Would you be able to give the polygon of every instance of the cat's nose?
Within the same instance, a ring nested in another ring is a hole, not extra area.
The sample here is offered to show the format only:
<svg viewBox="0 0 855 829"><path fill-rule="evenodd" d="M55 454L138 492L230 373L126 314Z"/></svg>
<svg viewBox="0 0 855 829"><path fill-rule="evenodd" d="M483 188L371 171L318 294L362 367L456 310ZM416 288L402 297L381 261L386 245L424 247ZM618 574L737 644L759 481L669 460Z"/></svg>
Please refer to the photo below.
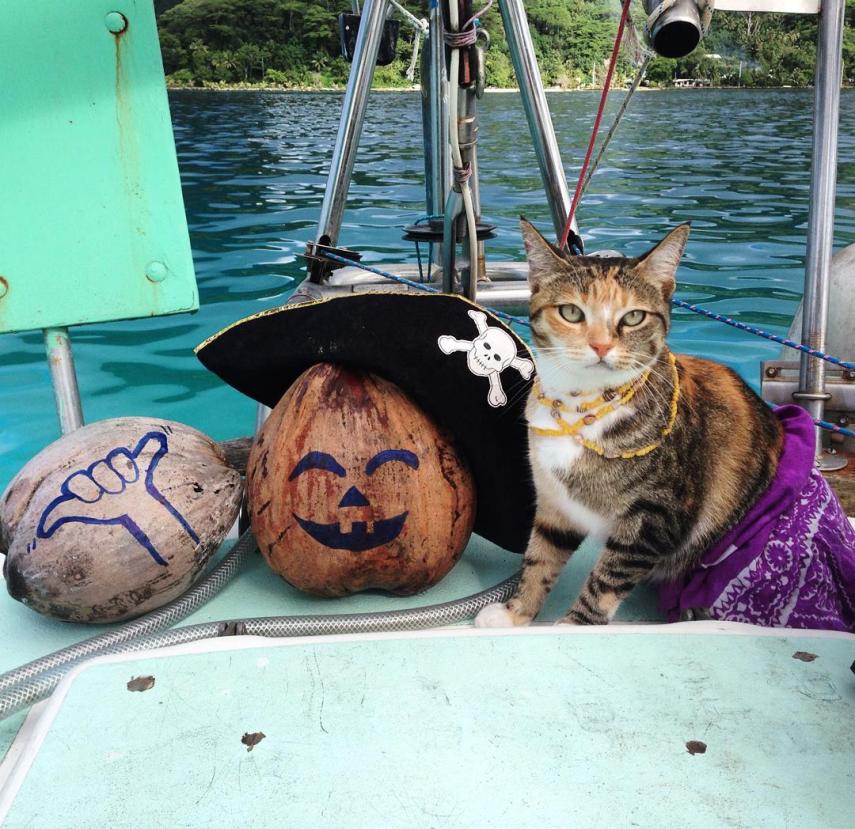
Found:
<svg viewBox="0 0 855 829"><path fill-rule="evenodd" d="M594 351L600 360L604 359L607 353L613 348L614 344L613 342L608 342L604 343L589 343L590 348Z"/></svg>

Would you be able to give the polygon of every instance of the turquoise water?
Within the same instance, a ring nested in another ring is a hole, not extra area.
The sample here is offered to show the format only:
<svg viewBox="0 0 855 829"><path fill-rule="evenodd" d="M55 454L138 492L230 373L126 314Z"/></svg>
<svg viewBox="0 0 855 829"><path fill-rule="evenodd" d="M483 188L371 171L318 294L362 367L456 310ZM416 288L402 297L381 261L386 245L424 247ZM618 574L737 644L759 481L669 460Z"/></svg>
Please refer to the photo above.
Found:
<svg viewBox="0 0 855 829"><path fill-rule="evenodd" d="M317 220L340 103L337 94L176 92L170 95L187 212L203 308L195 315L76 328L73 339L87 421L126 415L152 415L191 424L220 440L252 432L255 405L202 369L191 351L198 342L236 319L282 303L303 273L299 255ZM701 90L638 94L577 216L589 250L608 246L631 256L645 250L674 222L691 220L694 228L680 276L678 296L784 334L800 299L807 213L812 93L805 91ZM377 94L370 105L341 242L365 251L368 263L414 261L413 248L400 240L401 228L423 213L419 96L412 93ZM521 257L516 219L521 212L548 231L550 221L517 95L496 93L483 99L480 151L484 213L500 229L487 254L504 260ZM29 457L57 436L58 426L39 333L0 336L0 489ZM672 343L675 349L718 359L733 366L756 386L760 360L776 356L778 346L681 311L675 315ZM838 247L855 241L855 92L843 92L836 239ZM557 93L550 96L557 133L573 184L596 104L596 93Z"/></svg>

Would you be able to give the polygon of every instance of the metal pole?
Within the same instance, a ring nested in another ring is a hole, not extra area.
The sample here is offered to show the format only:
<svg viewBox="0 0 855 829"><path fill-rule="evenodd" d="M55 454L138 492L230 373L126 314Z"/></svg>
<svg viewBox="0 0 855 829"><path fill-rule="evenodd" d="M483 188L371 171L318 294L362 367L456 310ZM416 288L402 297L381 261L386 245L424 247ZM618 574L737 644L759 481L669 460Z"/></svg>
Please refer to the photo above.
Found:
<svg viewBox="0 0 855 829"><path fill-rule="evenodd" d="M429 114L430 190L429 214L435 215L443 214L450 189L452 177L448 143L448 83L446 72L442 9L439 0L431 0L429 16L429 53L428 57L429 95ZM443 262L442 244L436 246L436 263Z"/></svg>
<svg viewBox="0 0 855 829"><path fill-rule="evenodd" d="M431 45L429 37L421 54L420 69L420 89L425 180L425 214L430 215L436 214L434 198L434 171L435 163L433 141L433 110L431 68L430 64L431 50Z"/></svg>
<svg viewBox="0 0 855 829"><path fill-rule="evenodd" d="M480 221L482 217L480 197L480 190L479 167L477 145L473 145L470 158L472 173L470 180L473 196L473 204L477 220ZM474 275L474 281L467 296L475 300L475 283L487 279L486 257L485 242L481 240L478 244L478 258L477 267L471 270Z"/></svg>
<svg viewBox="0 0 855 829"><path fill-rule="evenodd" d="M345 93L337 137L331 161L331 165L317 229L317 240L327 236L328 244L337 245L348 190L363 124L367 103L388 9L388 0L365 0L354 52L354 58Z"/></svg>
<svg viewBox="0 0 855 829"><path fill-rule="evenodd" d="M256 409L256 421L254 434L257 435L272 412L271 408L259 402Z"/></svg>
<svg viewBox="0 0 855 829"><path fill-rule="evenodd" d="M446 293L453 293L457 290L454 282L456 255L456 242L457 236L456 227L458 218L463 211L463 201L460 189L456 186L449 194L444 211L443 236L447 243L442 246L443 259L442 266L442 290Z"/></svg>
<svg viewBox="0 0 855 829"><path fill-rule="evenodd" d="M817 350L825 350L831 262L833 244L840 90L842 71L842 42L844 11L844 0L823 0L820 16L815 87L815 106L808 232L807 236L802 341ZM826 400L830 397L825 390L825 362L802 354L800 369L800 389L793 397L815 418L822 419ZM821 435L817 429L817 457L825 461L821 451Z"/></svg>
<svg viewBox="0 0 855 829"><path fill-rule="evenodd" d="M499 0L505 33L539 166L557 237L561 237L571 204L564 171L536 57L522 0ZM572 231L578 233L574 219Z"/></svg>
<svg viewBox="0 0 855 829"><path fill-rule="evenodd" d="M478 117L478 105L474 85L460 90L458 101L458 130L462 159L470 163L472 173L469 182L476 221L481 221L480 187L477 143L479 130ZM470 276L464 276L464 291L470 299L475 299L475 283L486 276L485 247L483 242L478 242L478 262L466 265ZM467 252L466 261L470 258Z"/></svg>
<svg viewBox="0 0 855 829"><path fill-rule="evenodd" d="M42 330L54 392L61 431L64 435L81 427L84 423L80 396L69 335L67 328L49 328Z"/></svg>

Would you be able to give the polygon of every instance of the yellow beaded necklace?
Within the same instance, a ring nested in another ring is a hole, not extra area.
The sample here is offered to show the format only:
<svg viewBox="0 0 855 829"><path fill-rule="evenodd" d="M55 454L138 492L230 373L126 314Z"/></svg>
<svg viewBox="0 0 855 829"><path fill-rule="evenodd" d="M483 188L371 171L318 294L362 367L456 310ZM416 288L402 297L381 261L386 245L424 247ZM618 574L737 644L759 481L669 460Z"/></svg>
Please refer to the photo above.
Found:
<svg viewBox="0 0 855 829"><path fill-rule="evenodd" d="M626 459L643 456L653 451L661 445L662 441L673 429L676 419L680 394L679 375L675 356L669 352L669 359L672 371L673 390L668 421L657 441L641 448L614 455L607 455L603 446L587 439L578 434L585 427L593 424L629 401L647 381L650 374L650 369L633 381L613 391L606 391L595 400L570 407L559 400L548 399L542 392L538 383L535 387L535 393L539 403L549 408L551 416L556 422L558 429L547 429L531 426L530 430L539 436L554 437L572 437L584 447L608 459ZM569 424L561 413L573 409L584 414Z"/></svg>
<svg viewBox="0 0 855 829"><path fill-rule="evenodd" d="M595 400L581 403L574 407L568 405L559 400L546 398L538 383L534 389L539 403L550 409L550 413L557 425L557 429L530 428L537 434L544 436L574 436L583 428L594 423L631 400L638 390L648 379L650 372L648 371L638 378L614 390L607 390ZM561 413L573 410L582 415L570 424Z"/></svg>

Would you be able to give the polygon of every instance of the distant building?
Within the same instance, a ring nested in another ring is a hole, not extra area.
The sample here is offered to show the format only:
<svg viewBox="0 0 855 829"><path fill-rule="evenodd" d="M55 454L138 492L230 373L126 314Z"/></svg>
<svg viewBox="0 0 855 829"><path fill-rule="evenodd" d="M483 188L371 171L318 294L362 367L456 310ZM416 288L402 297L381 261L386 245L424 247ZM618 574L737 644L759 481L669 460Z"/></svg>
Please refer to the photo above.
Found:
<svg viewBox="0 0 855 829"><path fill-rule="evenodd" d="M712 85L710 79L685 78L674 79L674 86L682 88L708 87Z"/></svg>

